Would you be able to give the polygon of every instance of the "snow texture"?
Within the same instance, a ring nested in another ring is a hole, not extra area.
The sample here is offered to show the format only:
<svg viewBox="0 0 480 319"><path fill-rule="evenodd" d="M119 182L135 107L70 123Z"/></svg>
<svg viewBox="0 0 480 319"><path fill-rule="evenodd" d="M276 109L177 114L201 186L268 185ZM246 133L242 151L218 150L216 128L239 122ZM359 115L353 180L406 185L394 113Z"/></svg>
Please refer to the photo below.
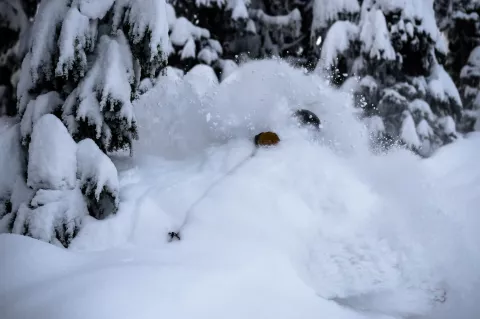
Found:
<svg viewBox="0 0 480 319"><path fill-rule="evenodd" d="M176 22L177 18L175 10L173 6L169 3L167 3L166 6L166 14L168 25L170 31L172 30Z"/></svg>
<svg viewBox="0 0 480 319"><path fill-rule="evenodd" d="M362 46L362 51L372 59L383 60L396 60L396 53L392 46L389 33L384 15L381 10L377 9L378 10L373 10L362 15L362 20L360 24L360 39Z"/></svg>
<svg viewBox="0 0 480 319"><path fill-rule="evenodd" d="M67 119L68 124L68 118L73 116L76 121L82 120L95 128L97 140L102 137L104 145L109 146L111 140L110 129L105 122L105 113L114 113L109 120L120 120L124 121L125 129L129 128L133 125L135 118L132 105L130 100L131 96L131 85L134 80L134 73L132 61L132 56L129 47L123 34L119 31L117 37L113 38L106 36L101 37L98 50L98 56L94 64L80 84L77 89L72 92L63 107L63 118ZM72 114L72 106L78 100L79 102L76 114ZM68 125L72 133L76 133L75 129L75 125ZM114 110L115 105L120 107Z"/></svg>
<svg viewBox="0 0 480 319"><path fill-rule="evenodd" d="M372 76L368 75L367 75L360 80L360 85L362 88L366 88L370 91L372 92L376 90L378 87L378 85L376 81Z"/></svg>
<svg viewBox="0 0 480 319"><path fill-rule="evenodd" d="M204 47L198 54L198 59L206 64L210 65L217 60L218 60L219 57L217 52L210 47Z"/></svg>
<svg viewBox="0 0 480 319"><path fill-rule="evenodd" d="M425 119L422 119L418 124L416 128L417 133L420 138L423 139L428 138L432 138L434 135L433 129L431 127Z"/></svg>
<svg viewBox="0 0 480 319"><path fill-rule="evenodd" d="M203 37L205 38L209 38L210 34L208 30L196 26L192 24L189 20L184 17L181 17L176 20L170 35L170 39L172 43L177 46L184 46L190 39L192 40L199 39Z"/></svg>
<svg viewBox="0 0 480 319"><path fill-rule="evenodd" d="M456 127L455 122L451 116L444 116L438 120L438 122L442 129L445 135L455 135L456 137Z"/></svg>
<svg viewBox="0 0 480 319"><path fill-rule="evenodd" d="M441 34L436 23L433 2L435 0L424 0L420 1L416 0L364 0L362 9L371 8L373 3L375 6L386 14L393 13L401 13L400 19L404 21L418 21L418 23L415 27L419 33L426 33L435 43L441 36ZM407 31L408 33L408 26Z"/></svg>
<svg viewBox="0 0 480 319"><path fill-rule="evenodd" d="M29 147L28 166L28 174L27 185L34 189L47 189L58 190L75 188L76 182L76 144L65 127L59 119L51 114L46 114L39 119L34 126Z"/></svg>
<svg viewBox="0 0 480 319"><path fill-rule="evenodd" d="M32 99L28 104L25 112L22 118L20 126L22 139L25 141L32 134L33 128L36 123L43 115L52 113L61 106L63 102L58 93L53 91L47 93L39 95L36 99Z"/></svg>
<svg viewBox="0 0 480 319"><path fill-rule="evenodd" d="M480 78L480 46L471 51L467 64L462 68L461 72L460 77L464 79L469 78Z"/></svg>
<svg viewBox="0 0 480 319"><path fill-rule="evenodd" d="M231 74L238 68L238 66L235 62L235 61L228 59L221 59L223 60L219 60L219 65L221 69L220 80L222 81L228 77Z"/></svg>
<svg viewBox="0 0 480 319"><path fill-rule="evenodd" d="M377 136L383 134L385 131L385 126L381 117L377 116L372 116L365 119L365 122L369 130L370 134Z"/></svg>
<svg viewBox="0 0 480 319"><path fill-rule="evenodd" d="M196 56L196 46L194 41L193 38L189 38L181 51L181 60L189 59L191 58L195 58Z"/></svg>
<svg viewBox="0 0 480 319"><path fill-rule="evenodd" d="M423 117L432 121L436 118L432 111L428 103L423 100L419 99L416 99L409 103L409 109L412 114L413 114L417 112Z"/></svg>
<svg viewBox="0 0 480 319"><path fill-rule="evenodd" d="M199 65L194 66L190 71L185 74L184 80L191 85L198 96L202 98L206 94L214 89L219 83L218 79L214 71L210 66L202 64L197 64Z"/></svg>
<svg viewBox="0 0 480 319"><path fill-rule="evenodd" d="M84 73L87 68L87 50L93 50L96 39L96 22L90 23L89 18L81 13L77 8L73 7L68 10L68 11L63 22L60 34L58 46L59 46L59 53L58 62L55 71L56 76L67 75L69 71L71 71L74 66L74 62L77 62L76 72L79 72L80 77L84 77Z"/></svg>
<svg viewBox="0 0 480 319"><path fill-rule="evenodd" d="M320 62L318 67L327 68L336 65L336 60L339 56L350 48L352 43L358 36L359 30L358 26L348 21L336 21L330 28L325 38L322 48Z"/></svg>
<svg viewBox="0 0 480 319"><path fill-rule="evenodd" d="M42 78L51 79L53 76L53 69L51 56L57 46L54 35L56 33L56 29L63 20L68 10L67 2L63 0L48 0L40 2L34 22L32 27L31 44L29 63L28 67L32 77L33 82L35 83Z"/></svg>
<svg viewBox="0 0 480 319"><path fill-rule="evenodd" d="M421 143L417 133L414 121L411 115L408 111L407 111L403 113L404 117L401 128L400 136L403 142L405 142L409 147L413 147L417 148L420 147Z"/></svg>
<svg viewBox="0 0 480 319"><path fill-rule="evenodd" d="M105 16L112 6L115 0L77 0L78 4L78 9L82 14L90 19L101 19Z"/></svg>
<svg viewBox="0 0 480 319"><path fill-rule="evenodd" d="M78 188L64 190L47 190L41 189L37 191L29 206L21 204L17 213L12 232L18 234L22 234L26 228L28 236L63 247L68 246L74 236L79 230L82 223L82 219L86 216L88 212L86 208L83 196Z"/></svg>
<svg viewBox="0 0 480 319"><path fill-rule="evenodd" d="M162 317L189 318L271 318L282 319L301 318L376 319L411 318L434 319L472 319L478 314L480 248L478 244L480 170L478 164L480 135L476 134L445 147L429 159L420 160L409 151L398 149L382 156L374 156L368 150L368 132L355 118L349 96L333 90L317 77L292 68L284 63L270 60L245 63L220 84L211 100L200 101L178 77L164 77L135 103L141 118L149 118L153 130L144 143L149 145L145 153L139 151L119 177L122 199L118 213L112 218L100 221L85 217L79 234L72 242L68 251L22 236L0 234L0 309L4 319L31 318L104 318L108 317L149 319ZM215 188L195 207L182 230L182 241L168 243L166 233L183 222L184 213L212 183L250 155L253 148L251 134L270 127L281 135L281 143L275 148L263 149ZM279 113L284 108L291 110L306 106L319 115L325 125L316 140L293 124L288 128ZM214 133L199 131L214 121L233 137L219 144ZM189 154L172 161L173 153L181 148L174 143L164 148L170 139L185 139ZM166 126L183 122L184 126L169 136ZM205 113L200 117L195 111L203 108ZM204 120L209 111L211 115L210 123ZM247 124L256 124L251 133Z"/></svg>
<svg viewBox="0 0 480 319"><path fill-rule="evenodd" d="M165 0L138 0L134 1L128 0L115 0L114 29L120 29L120 24L126 23L129 27L129 38L132 38L135 45L139 44L148 36L148 41L150 52L150 62L162 53L161 57L165 58L164 52L158 51L169 47L168 41L169 41L168 33L169 31L167 15L167 8ZM119 20L123 18L123 22Z"/></svg>
<svg viewBox="0 0 480 319"><path fill-rule="evenodd" d="M441 65L437 63L433 67L431 74L428 80L428 86L429 92L434 98L443 102L447 102L452 98L458 106L462 106L462 102L458 91L456 86L451 78L445 70Z"/></svg>
<svg viewBox="0 0 480 319"><path fill-rule="evenodd" d="M359 13L360 9L358 0L314 0L313 5L313 12L312 31L326 28L333 22L339 19L339 14L350 14Z"/></svg>
<svg viewBox="0 0 480 319"><path fill-rule="evenodd" d="M0 132L0 176L0 201L7 199L13 190L16 179L22 174L25 166L20 140L21 140L20 127L19 123L12 126ZM4 123L1 123L2 126Z"/></svg>
<svg viewBox="0 0 480 319"><path fill-rule="evenodd" d="M119 185L117 169L108 156L103 153L98 147L92 139L84 139L78 143L78 147L76 152L77 174L82 190L85 186L85 194L93 194L96 200L100 202L100 195L104 190L113 196L115 206L118 206Z"/></svg>
<svg viewBox="0 0 480 319"><path fill-rule="evenodd" d="M32 97L29 92L34 86L34 84L30 72L30 63L32 54L29 51L24 58L21 66L18 84L17 85L17 108L20 115L24 113L28 103Z"/></svg>
<svg viewBox="0 0 480 319"><path fill-rule="evenodd" d="M229 0L228 2L227 9L228 9L232 10L232 14L231 16L233 20L248 19L249 15L248 14L247 5L251 1L247 0Z"/></svg>

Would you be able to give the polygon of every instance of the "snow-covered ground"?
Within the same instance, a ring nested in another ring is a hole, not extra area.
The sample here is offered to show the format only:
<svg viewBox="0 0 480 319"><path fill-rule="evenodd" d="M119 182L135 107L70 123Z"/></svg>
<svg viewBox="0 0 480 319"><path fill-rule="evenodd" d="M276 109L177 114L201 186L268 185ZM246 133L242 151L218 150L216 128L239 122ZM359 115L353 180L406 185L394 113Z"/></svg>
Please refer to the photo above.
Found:
<svg viewBox="0 0 480 319"><path fill-rule="evenodd" d="M210 89L172 75L158 82L135 106L141 133L134 158L115 160L120 172L120 209L116 216L100 221L89 219L69 251L19 235L0 235L0 311L2 319L37 318L178 318L272 318L279 319L336 318L475 318L480 311L477 300L480 295L480 245L478 203L480 199L479 134L474 134L442 149L430 159L422 160L406 151L398 150L382 156L369 154L366 129L354 119L347 95L330 89L318 78L308 76L277 61L251 62L230 75L219 85L212 82ZM323 121L322 133L317 137L288 121L288 112L299 107L307 108L317 113ZM277 148L259 150L253 158L248 157L253 150L251 139L256 132L269 128L276 129L282 140ZM167 232L180 229L182 241L167 242Z"/></svg>

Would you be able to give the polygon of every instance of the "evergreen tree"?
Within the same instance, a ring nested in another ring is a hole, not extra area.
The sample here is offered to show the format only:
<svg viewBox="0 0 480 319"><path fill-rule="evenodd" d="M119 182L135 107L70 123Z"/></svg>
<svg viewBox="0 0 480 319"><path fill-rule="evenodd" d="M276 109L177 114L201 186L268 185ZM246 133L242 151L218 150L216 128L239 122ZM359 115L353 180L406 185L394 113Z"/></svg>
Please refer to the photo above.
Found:
<svg viewBox="0 0 480 319"><path fill-rule="evenodd" d="M452 12L445 28L449 44L449 54L446 64L449 72L456 83L460 83L460 75L462 68L466 65L470 55L474 48L480 45L480 3L475 0L452 0L451 8Z"/></svg>
<svg viewBox="0 0 480 319"><path fill-rule="evenodd" d="M169 53L168 65L175 67L187 72L194 66L201 63L209 65L215 65L220 59L223 49L221 45L217 40L211 39L211 35L209 30L195 25L184 16L177 16L175 9L171 4L167 4L167 14L169 25L169 36L171 47Z"/></svg>
<svg viewBox="0 0 480 319"><path fill-rule="evenodd" d="M31 23L30 21L35 13L39 0L0 0L0 34L2 34L2 41L0 41L0 117L4 114L10 116L14 116L17 112L15 100L16 96L16 86L18 79L17 75L21 65L21 62L26 53Z"/></svg>
<svg viewBox="0 0 480 319"><path fill-rule="evenodd" d="M343 74L349 71L352 66L346 65L353 52L349 50L353 34L357 31L355 26L358 22L360 10L359 0L348 0L344 1L330 0L313 0L313 5L312 10L313 14L311 26L310 39L310 46L318 60L317 69L333 72L332 81L338 84L344 80ZM345 35L348 37L341 40L335 37ZM327 30L330 36L327 39ZM327 51L323 53L323 47Z"/></svg>
<svg viewBox="0 0 480 319"><path fill-rule="evenodd" d="M449 43L449 54L447 59L446 66L454 81L459 88L466 112L460 126L461 131L469 131L474 129L477 117L476 113L478 108L479 103L477 99L477 94L480 86L475 70L478 64L477 60L478 48L480 45L480 2L473 0L451 0L449 6L450 12L449 19L445 19L445 28Z"/></svg>
<svg viewBox="0 0 480 319"><path fill-rule="evenodd" d="M146 78L155 78L164 66L169 48L168 27L165 1L131 0L90 1L86 0L44 0L40 3L32 28L32 34L26 55L23 61L17 91L17 108L21 116L20 131L27 161L25 184L33 196L23 198L24 202L13 205L7 214L13 231L67 246L80 228L83 216L88 214L100 220L117 211L118 205L118 179L115 167L104 153L131 149L132 140L138 137L132 101L138 95L139 83ZM22 197L12 192L12 199Z"/></svg>
<svg viewBox="0 0 480 319"><path fill-rule="evenodd" d="M301 37L302 18L299 10L293 6L287 6L292 10L288 11L285 6L275 6L274 1L224 0L213 1L207 0L196 1L192 0L172 0L172 4L175 8L178 15L183 16L196 25L210 31L212 38L222 43L223 57L229 60L234 60L238 63L243 55L246 58L259 58L269 56L287 56L294 46L298 44ZM276 9L270 12L272 8Z"/></svg>
<svg viewBox="0 0 480 319"><path fill-rule="evenodd" d="M480 46L477 46L471 53L466 65L462 69L460 76L460 88L465 108L465 117L462 128L467 131L480 130Z"/></svg>
<svg viewBox="0 0 480 319"><path fill-rule="evenodd" d="M386 147L393 144L402 144L426 157L439 146L456 138L455 120L461 117L462 103L455 85L440 63L447 52L445 41L436 24L432 1L417 2L413 0L398 2L383 0L365 0L362 4L359 24L343 21L336 21L329 30L322 48L323 67L338 68L337 61L342 60L350 78L345 84L351 85L355 91L356 104L364 109L364 116L371 119L367 120L375 137L381 146ZM360 81L354 81L357 76Z"/></svg>

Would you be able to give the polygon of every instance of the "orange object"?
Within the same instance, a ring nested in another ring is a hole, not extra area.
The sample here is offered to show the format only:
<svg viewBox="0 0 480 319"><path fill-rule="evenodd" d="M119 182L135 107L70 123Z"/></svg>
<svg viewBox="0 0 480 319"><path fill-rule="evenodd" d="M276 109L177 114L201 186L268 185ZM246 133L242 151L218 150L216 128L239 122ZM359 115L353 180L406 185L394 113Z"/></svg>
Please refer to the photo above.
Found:
<svg viewBox="0 0 480 319"><path fill-rule="evenodd" d="M272 146L278 144L280 141L280 139L276 133L272 132L268 131L270 132L264 132L260 133L255 136L255 145L258 146Z"/></svg>

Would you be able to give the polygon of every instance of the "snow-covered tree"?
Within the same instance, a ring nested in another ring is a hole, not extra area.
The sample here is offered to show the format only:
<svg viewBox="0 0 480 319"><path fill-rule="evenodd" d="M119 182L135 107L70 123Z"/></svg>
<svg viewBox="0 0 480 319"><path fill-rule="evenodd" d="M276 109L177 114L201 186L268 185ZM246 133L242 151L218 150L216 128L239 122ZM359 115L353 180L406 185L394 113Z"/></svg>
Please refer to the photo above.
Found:
<svg viewBox="0 0 480 319"><path fill-rule="evenodd" d="M375 135L384 144L403 144L423 155L428 155L440 145L452 140L456 135L451 125L443 125L447 117L455 122L461 116L462 104L457 88L439 61L439 56L445 56L447 51L445 40L436 24L432 0L418 1L414 0L400 1L376 0L363 0L360 19L358 26L351 22L338 21L332 25L327 34L322 49L322 55L328 66L337 67L338 61L347 61L343 67L352 79L346 84L354 88L357 105L363 108L365 117L374 117L373 127L377 128ZM351 84L354 78L360 78L355 84Z"/></svg>
<svg viewBox="0 0 480 319"><path fill-rule="evenodd" d="M27 53L22 63L17 90L17 108L21 116L20 133L27 163L24 187L31 191L31 196L23 196L12 192L8 213L13 231L67 246L81 227L82 221L87 214L100 220L116 212L118 205L118 180L116 168L105 153L121 150L131 150L132 140L138 137L132 101L138 96L141 79L157 77L166 63L170 45L168 35L167 7L164 1L136 0L104 0L100 1L78 0L42 0L39 6L33 24Z"/></svg>
<svg viewBox="0 0 480 319"><path fill-rule="evenodd" d="M245 55L251 58L259 58L267 56L286 56L298 42L301 37L302 18L299 10L286 2L282 6L274 5L280 2L265 0L261 1L239 0L203 0L199 1L189 0L172 0L171 2L179 16L184 16L194 24L205 29L209 30L212 39L219 41L222 45L224 58L238 61L239 56Z"/></svg>
<svg viewBox="0 0 480 319"><path fill-rule="evenodd" d="M214 65L219 62L223 51L221 44L216 40L212 39L209 30L196 26L184 16L177 16L175 9L171 4L167 4L167 13L169 28L169 38L171 46L169 53L168 65L181 69L186 73L194 66L201 63L209 65Z"/></svg>
<svg viewBox="0 0 480 319"><path fill-rule="evenodd" d="M349 68L346 64L349 57L346 50L350 47L349 43L352 39L352 30L358 21L360 10L359 0L313 0L312 13L312 19L310 35L310 45L313 49L317 57L320 58L321 67L333 70L337 70L338 75L345 73ZM330 60L334 56L338 58L334 61ZM327 30L329 36L327 39ZM329 52L323 52L324 49Z"/></svg>
<svg viewBox="0 0 480 319"><path fill-rule="evenodd" d="M26 45L29 37L30 28L31 24L30 20L36 12L36 8L38 4L39 0L0 0L0 33L2 36L2 41L0 41L0 117L4 114L10 116L14 116L17 112L15 100L16 94L16 86L18 79L17 75L23 58L27 49Z"/></svg>
<svg viewBox="0 0 480 319"><path fill-rule="evenodd" d="M33 127L29 144L27 178L26 183L20 176L15 183L11 192L10 207L3 219L7 220L11 232L29 236L52 243L67 247L82 228L84 220L89 215L97 219L103 219L117 211L119 202L118 197L118 181L116 168L111 161L98 147L92 139L81 140L77 145L60 119L52 114L44 114L37 119Z"/></svg>
<svg viewBox="0 0 480 319"><path fill-rule="evenodd" d="M33 27L33 31L28 53L23 62L17 93L18 99L18 111L22 115L26 112L30 101L40 95L55 91L64 103L52 112L62 119L75 140L92 138L103 151L112 151L129 148L136 135L136 127L134 114L131 102L136 95L138 84L142 78L156 76L159 70L165 64L167 48L169 48L165 1L135 1L123 0L94 2L83 0L64 1L60 0L45 0L40 3Z"/></svg>
<svg viewBox="0 0 480 319"><path fill-rule="evenodd" d="M462 69L460 76L460 88L464 103L465 113L464 129L468 131L475 130L480 130L480 46L477 46L471 53L467 63Z"/></svg>
<svg viewBox="0 0 480 319"><path fill-rule="evenodd" d="M480 45L480 2L476 0L450 0L450 17L445 24L444 28L449 42L449 55L446 63L448 70L456 83L460 83L460 74L462 69L466 64L473 49Z"/></svg>
<svg viewBox="0 0 480 319"><path fill-rule="evenodd" d="M475 0L450 0L448 8L449 13L448 18L445 18L444 28L449 42L449 52L446 64L447 69L451 75L455 83L459 88L466 111L460 125L461 131L469 131L475 128L475 124L477 116L477 111L479 103L477 99L477 94L479 87L477 76L475 75L477 66L476 58L480 44L480 2Z"/></svg>

